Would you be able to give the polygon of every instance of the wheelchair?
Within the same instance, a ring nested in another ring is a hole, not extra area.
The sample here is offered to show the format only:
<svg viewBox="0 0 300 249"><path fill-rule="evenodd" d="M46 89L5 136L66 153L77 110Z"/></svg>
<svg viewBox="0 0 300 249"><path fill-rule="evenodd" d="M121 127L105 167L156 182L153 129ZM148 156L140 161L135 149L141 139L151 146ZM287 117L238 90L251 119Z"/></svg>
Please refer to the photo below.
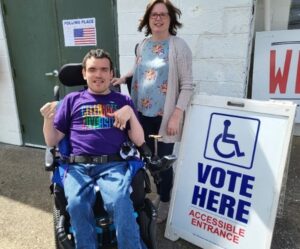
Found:
<svg viewBox="0 0 300 249"><path fill-rule="evenodd" d="M138 225L139 225L141 237L148 249L157 249L156 230L156 222L157 212L156 208L146 196L146 194L151 192L151 185L149 175L146 170L150 173L156 183L159 182L159 173L164 170L169 169L176 159L175 155L170 155L160 159L157 155L153 155L149 148L145 145L138 149L129 141L122 146L120 152L122 157L128 160L128 163L136 162L132 158L140 157L139 161L143 165L136 173L131 184L132 190L131 197L133 204ZM69 154L68 138L66 136L57 147L47 147L45 157L45 170L51 172L52 180L50 187L51 192L54 198L53 213L55 244L56 249L74 249L75 246L73 233L69 215L66 209L67 203L64 193L62 181L66 166L65 159ZM117 241L113 221L108 215L103 206L103 202L98 188L95 205L93 209L96 222L96 229L98 240L99 248L117 248ZM82 68L81 63L72 63L64 65L60 70L58 76L61 83L66 86L81 86L85 87L86 83L82 76ZM55 100L59 100L59 89L57 85L54 89ZM95 186L96 191L98 186Z"/></svg>

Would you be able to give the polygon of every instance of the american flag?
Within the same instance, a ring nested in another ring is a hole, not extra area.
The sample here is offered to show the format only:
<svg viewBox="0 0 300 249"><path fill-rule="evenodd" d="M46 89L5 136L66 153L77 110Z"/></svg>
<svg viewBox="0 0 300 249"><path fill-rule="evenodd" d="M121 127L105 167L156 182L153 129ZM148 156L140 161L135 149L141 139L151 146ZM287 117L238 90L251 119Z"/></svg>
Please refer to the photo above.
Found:
<svg viewBox="0 0 300 249"><path fill-rule="evenodd" d="M94 27L90 27L92 28L78 28L74 29L74 39L75 45L96 45L96 31Z"/></svg>

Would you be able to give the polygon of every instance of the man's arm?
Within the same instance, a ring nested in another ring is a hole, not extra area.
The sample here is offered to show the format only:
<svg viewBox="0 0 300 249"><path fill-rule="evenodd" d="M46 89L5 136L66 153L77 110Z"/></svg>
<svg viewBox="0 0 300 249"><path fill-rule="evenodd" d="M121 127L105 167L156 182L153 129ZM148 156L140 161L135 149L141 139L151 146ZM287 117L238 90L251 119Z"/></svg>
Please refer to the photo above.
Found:
<svg viewBox="0 0 300 249"><path fill-rule="evenodd" d="M56 146L60 140L64 137L64 134L56 129L54 127L53 123L56 110L56 108L57 102L48 102L50 103L46 103L40 110L41 113L44 118L43 132L44 134L45 141L47 146Z"/></svg>
<svg viewBox="0 0 300 249"><path fill-rule="evenodd" d="M130 125L130 130L128 131L128 135L130 139L133 143L139 147L140 146L145 142L144 131L141 125L132 108L130 106L130 109L132 113L131 117L129 121Z"/></svg>
<svg viewBox="0 0 300 249"><path fill-rule="evenodd" d="M129 121L130 126L130 130L128 131L128 135L130 139L135 145L140 146L145 142L143 129L138 120L133 110L130 105L125 105L120 109L111 114L108 115L113 116L114 116L115 119L114 126L122 130L125 129L127 121Z"/></svg>

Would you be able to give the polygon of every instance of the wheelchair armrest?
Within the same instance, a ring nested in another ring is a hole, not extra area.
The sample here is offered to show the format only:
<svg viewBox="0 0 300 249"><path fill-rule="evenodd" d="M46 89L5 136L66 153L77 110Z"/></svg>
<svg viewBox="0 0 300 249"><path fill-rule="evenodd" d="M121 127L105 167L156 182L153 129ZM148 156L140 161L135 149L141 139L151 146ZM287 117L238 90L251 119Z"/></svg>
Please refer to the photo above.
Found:
<svg viewBox="0 0 300 249"><path fill-rule="evenodd" d="M48 147L47 145L45 153L45 170L48 171L53 171L55 167L55 152L56 148L54 147Z"/></svg>
<svg viewBox="0 0 300 249"><path fill-rule="evenodd" d="M163 170L169 169L177 159L176 155L167 155L165 156L161 159L162 169Z"/></svg>
<svg viewBox="0 0 300 249"><path fill-rule="evenodd" d="M162 158L160 158L157 156L153 156L152 152L146 143L143 143L139 148L138 146L138 150L143 158L146 164L146 168L152 173L158 173L165 170L169 169L172 165L177 159L178 158L174 155L167 155Z"/></svg>
<svg viewBox="0 0 300 249"><path fill-rule="evenodd" d="M154 157L152 157L150 161L146 163L146 167L148 168L151 173L159 173L166 170L170 168L177 159L178 158L174 155L167 155L162 158Z"/></svg>
<svg viewBox="0 0 300 249"><path fill-rule="evenodd" d="M178 158L174 155L167 155L162 158L157 157L153 157L149 160L146 161L146 167L149 171L152 176L154 181L157 186L161 180L160 173L166 170L168 170L177 159Z"/></svg>

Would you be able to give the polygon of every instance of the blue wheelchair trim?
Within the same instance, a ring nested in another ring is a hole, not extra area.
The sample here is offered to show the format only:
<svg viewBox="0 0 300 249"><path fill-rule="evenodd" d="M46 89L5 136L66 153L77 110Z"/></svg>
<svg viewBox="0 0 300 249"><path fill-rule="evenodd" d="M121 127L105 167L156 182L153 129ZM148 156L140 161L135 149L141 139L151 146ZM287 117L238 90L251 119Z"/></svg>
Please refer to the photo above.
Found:
<svg viewBox="0 0 300 249"><path fill-rule="evenodd" d="M58 161L58 165L53 172L52 181L52 183L56 183L57 184L61 187L63 188L63 182L68 169L68 167L69 165L62 161L70 156L70 148L69 137L65 136L59 143L58 147L59 149L60 154L60 158Z"/></svg>
<svg viewBox="0 0 300 249"><path fill-rule="evenodd" d="M59 146L59 151L62 158L68 158L71 152L70 147L70 143L69 138L70 137L66 136L59 142L58 148Z"/></svg>
<svg viewBox="0 0 300 249"><path fill-rule="evenodd" d="M54 183L58 185L63 188L64 184L63 184L65 176L67 172L69 165L67 164L61 164L57 167L56 168L53 173L52 179L52 183Z"/></svg>
<svg viewBox="0 0 300 249"><path fill-rule="evenodd" d="M133 178L138 171L139 170L144 167L144 162L140 159L136 158L133 160L128 160L128 162L127 160L129 169L131 171L131 175Z"/></svg>

